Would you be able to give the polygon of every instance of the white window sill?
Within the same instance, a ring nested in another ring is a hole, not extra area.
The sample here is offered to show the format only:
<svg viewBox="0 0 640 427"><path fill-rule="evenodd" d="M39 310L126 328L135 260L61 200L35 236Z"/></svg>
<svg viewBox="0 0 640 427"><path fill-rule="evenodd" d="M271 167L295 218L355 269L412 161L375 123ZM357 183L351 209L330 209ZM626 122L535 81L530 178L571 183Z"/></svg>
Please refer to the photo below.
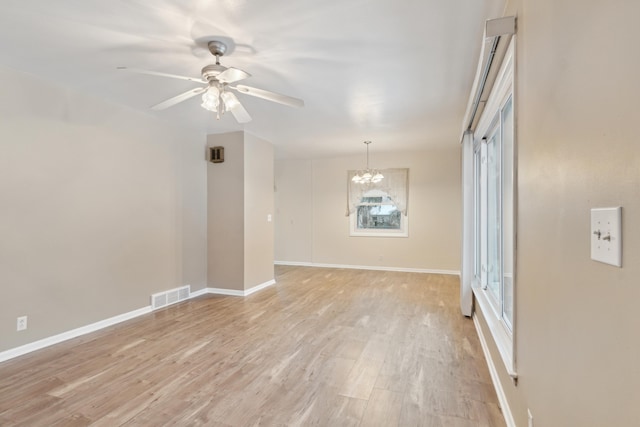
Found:
<svg viewBox="0 0 640 427"><path fill-rule="evenodd" d="M499 316L496 313L487 295L487 291L478 286L473 286L473 291L479 308L482 313L484 318L487 323L499 352L509 375L513 378L517 378L514 353L513 336Z"/></svg>
<svg viewBox="0 0 640 427"><path fill-rule="evenodd" d="M402 238L403 237L408 237L408 232L404 231L390 230L389 231L382 229L378 229L374 231L351 231L349 236L356 237L398 237Z"/></svg>

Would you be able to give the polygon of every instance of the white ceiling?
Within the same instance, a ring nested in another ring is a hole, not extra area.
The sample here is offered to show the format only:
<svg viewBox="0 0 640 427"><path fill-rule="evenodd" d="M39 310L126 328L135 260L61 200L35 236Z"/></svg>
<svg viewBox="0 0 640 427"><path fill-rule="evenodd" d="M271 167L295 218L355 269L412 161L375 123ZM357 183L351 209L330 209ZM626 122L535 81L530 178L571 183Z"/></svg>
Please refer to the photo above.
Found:
<svg viewBox="0 0 640 427"><path fill-rule="evenodd" d="M457 143L480 48L484 19L500 16L505 0L90 0L3 0L0 18L0 63L94 95L211 134L243 129L274 143L278 157L311 157L364 152L363 140L373 140L372 150L421 149ZM241 94L237 95L254 120L242 126L228 114L217 120L199 105L199 96L164 111L152 112L148 107L196 86L191 82L119 71L115 67L125 66L199 78L201 68L215 60L204 47L207 41L218 36L230 42L233 51L221 58L222 65L237 67L253 75L242 83L304 99L306 106L299 110Z"/></svg>

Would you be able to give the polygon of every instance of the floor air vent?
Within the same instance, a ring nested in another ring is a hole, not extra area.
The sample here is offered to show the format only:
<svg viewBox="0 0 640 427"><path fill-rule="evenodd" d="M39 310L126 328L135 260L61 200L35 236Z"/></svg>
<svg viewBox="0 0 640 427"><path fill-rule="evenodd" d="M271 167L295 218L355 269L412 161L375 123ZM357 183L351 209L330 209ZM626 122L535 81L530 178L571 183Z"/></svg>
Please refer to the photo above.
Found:
<svg viewBox="0 0 640 427"><path fill-rule="evenodd" d="M167 306L184 300L189 299L190 293L190 286L187 286L176 288L166 291L154 294L151 297L151 304L153 310Z"/></svg>

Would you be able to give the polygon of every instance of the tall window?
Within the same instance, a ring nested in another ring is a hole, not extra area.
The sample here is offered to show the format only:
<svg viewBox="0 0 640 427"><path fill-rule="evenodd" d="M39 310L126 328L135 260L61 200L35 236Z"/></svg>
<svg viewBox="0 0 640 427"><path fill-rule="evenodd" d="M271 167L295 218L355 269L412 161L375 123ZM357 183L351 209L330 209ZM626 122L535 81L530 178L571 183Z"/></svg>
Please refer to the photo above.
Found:
<svg viewBox="0 0 640 427"><path fill-rule="evenodd" d="M510 95L494 118L494 122L488 133L476 142L475 163L477 170L475 186L476 208L476 234L475 259L476 279L490 301L496 313L504 320L507 327L511 332L513 323L513 282L512 278L513 246L513 184L512 180L513 162L513 112L512 99Z"/></svg>
<svg viewBox="0 0 640 427"><path fill-rule="evenodd" d="M511 374L515 375L515 362L513 340L515 286L514 281L514 187L514 119L513 96L513 47L511 46L506 56L502 67L477 128L474 137L474 292L479 307L487 321L508 370Z"/></svg>

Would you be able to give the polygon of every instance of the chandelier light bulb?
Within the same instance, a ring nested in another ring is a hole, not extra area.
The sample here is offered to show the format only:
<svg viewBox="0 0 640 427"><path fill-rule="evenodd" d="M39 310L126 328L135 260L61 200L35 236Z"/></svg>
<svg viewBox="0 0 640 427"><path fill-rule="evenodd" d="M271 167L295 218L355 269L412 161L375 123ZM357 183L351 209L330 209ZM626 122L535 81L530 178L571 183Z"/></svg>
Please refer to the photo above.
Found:
<svg viewBox="0 0 640 427"><path fill-rule="evenodd" d="M218 88L214 86L210 86L206 92L202 96L202 102L201 106L207 110L217 112L218 110L220 93Z"/></svg>
<svg viewBox="0 0 640 427"><path fill-rule="evenodd" d="M223 91L220 96L224 102L225 110L228 111L232 110L240 104L239 101L235 95L229 92Z"/></svg>

